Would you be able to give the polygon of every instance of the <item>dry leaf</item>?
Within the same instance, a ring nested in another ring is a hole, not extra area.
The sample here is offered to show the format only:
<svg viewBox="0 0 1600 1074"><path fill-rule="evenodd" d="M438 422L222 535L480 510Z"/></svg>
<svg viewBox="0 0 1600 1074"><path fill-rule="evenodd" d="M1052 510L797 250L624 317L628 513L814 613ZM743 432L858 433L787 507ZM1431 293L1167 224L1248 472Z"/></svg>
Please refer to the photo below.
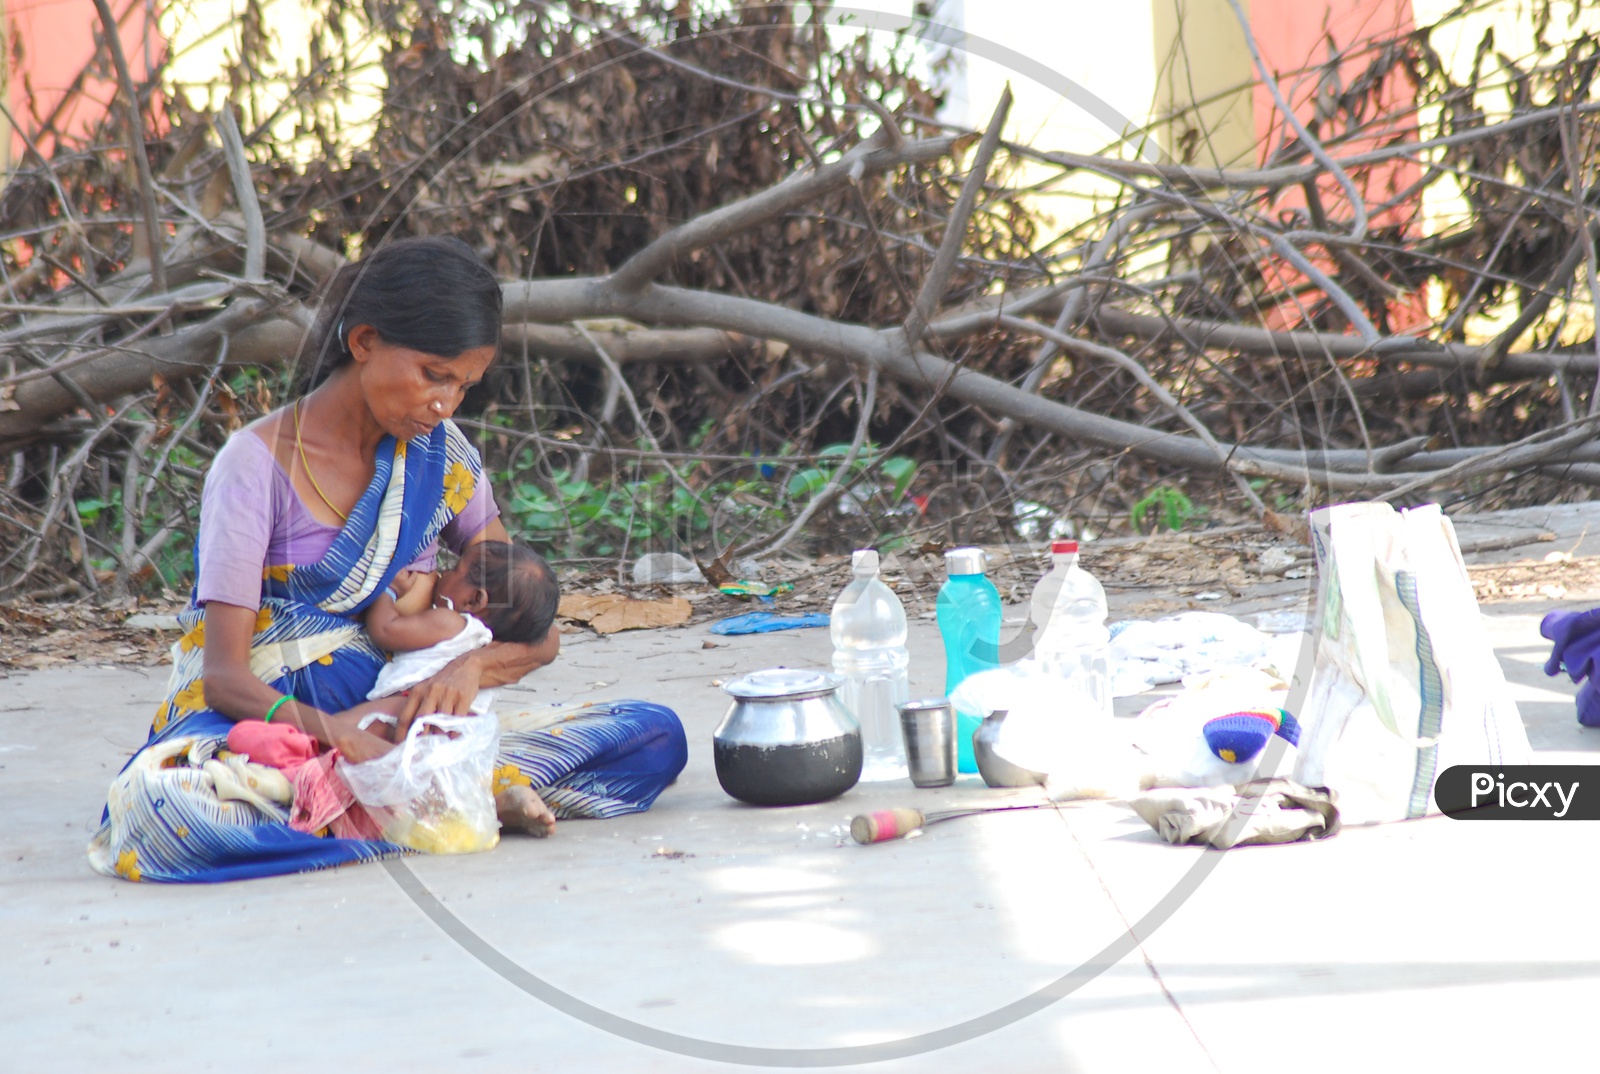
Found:
<svg viewBox="0 0 1600 1074"><path fill-rule="evenodd" d="M414 44L401 51L395 60L396 64L403 68L415 70L421 68L425 61L427 53L432 49L430 44L424 42Z"/></svg>
<svg viewBox="0 0 1600 1074"><path fill-rule="evenodd" d="M532 182L547 180L563 169L558 155L550 151L540 151L517 163L495 161L477 178L480 188L497 188L525 185Z"/></svg>
<svg viewBox="0 0 1600 1074"><path fill-rule="evenodd" d="M0 385L0 412L13 411L21 411L21 405L14 400L16 389L16 384Z"/></svg>
<svg viewBox="0 0 1600 1074"><path fill-rule="evenodd" d="M599 634L607 634L625 630L684 625L690 620L692 605L681 597L650 601L633 600L618 594L570 594L561 598L558 615L585 622Z"/></svg>
<svg viewBox="0 0 1600 1074"><path fill-rule="evenodd" d="M1287 536L1301 544L1309 544L1309 530L1305 515L1286 515L1267 509L1261 519L1263 527L1269 532Z"/></svg>
<svg viewBox="0 0 1600 1074"><path fill-rule="evenodd" d="M697 557L696 563L709 584L714 587L719 587L723 584L733 581L735 577L730 568L728 560L729 552L724 554L709 562L700 562Z"/></svg>

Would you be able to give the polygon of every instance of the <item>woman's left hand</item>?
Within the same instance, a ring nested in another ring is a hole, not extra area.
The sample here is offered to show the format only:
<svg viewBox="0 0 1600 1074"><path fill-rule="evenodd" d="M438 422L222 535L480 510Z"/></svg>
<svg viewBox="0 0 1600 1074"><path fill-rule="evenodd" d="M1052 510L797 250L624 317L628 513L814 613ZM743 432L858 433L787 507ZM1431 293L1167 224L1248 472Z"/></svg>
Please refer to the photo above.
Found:
<svg viewBox="0 0 1600 1074"><path fill-rule="evenodd" d="M467 714L480 688L482 675L479 661L475 659L476 653L467 653L450 662L444 669L410 689L398 714L394 734L395 741L403 741L415 716L437 714L456 715Z"/></svg>

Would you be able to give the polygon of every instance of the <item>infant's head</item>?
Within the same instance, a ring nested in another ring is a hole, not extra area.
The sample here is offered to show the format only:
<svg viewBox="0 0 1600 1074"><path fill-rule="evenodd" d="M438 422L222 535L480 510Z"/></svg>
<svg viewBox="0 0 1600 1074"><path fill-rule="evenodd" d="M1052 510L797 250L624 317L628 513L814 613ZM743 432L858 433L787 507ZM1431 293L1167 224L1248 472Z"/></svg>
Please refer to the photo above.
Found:
<svg viewBox="0 0 1600 1074"><path fill-rule="evenodd" d="M434 592L449 599L455 609L471 611L487 625L496 640L535 644L544 639L555 619L560 597L558 584L551 568L541 556L521 544L484 540L466 549L456 566L441 574Z"/></svg>

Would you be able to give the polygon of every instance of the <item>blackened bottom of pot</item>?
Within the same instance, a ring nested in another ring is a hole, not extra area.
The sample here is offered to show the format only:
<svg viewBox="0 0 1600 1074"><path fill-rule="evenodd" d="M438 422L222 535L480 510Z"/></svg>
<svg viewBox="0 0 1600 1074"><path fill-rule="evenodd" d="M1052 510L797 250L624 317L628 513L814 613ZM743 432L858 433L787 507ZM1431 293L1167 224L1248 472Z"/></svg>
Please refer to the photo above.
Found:
<svg viewBox="0 0 1600 1074"><path fill-rule="evenodd" d="M859 781L863 758L862 741L858 732L815 743L780 746L761 746L713 743L717 776L724 790L734 798L756 805L800 805L825 801L844 793Z"/></svg>

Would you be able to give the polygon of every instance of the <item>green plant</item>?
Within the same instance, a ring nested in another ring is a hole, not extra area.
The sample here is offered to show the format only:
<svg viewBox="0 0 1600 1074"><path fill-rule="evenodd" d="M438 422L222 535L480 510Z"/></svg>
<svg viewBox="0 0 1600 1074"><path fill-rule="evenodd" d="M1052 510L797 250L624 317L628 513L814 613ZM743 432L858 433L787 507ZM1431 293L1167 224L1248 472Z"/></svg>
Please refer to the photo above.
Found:
<svg viewBox="0 0 1600 1074"><path fill-rule="evenodd" d="M1272 500L1272 509L1279 513L1297 513L1301 510L1302 498L1301 493L1288 493L1274 489ZM1250 488L1259 493L1266 488L1269 482L1264 478L1255 478L1248 482Z"/></svg>
<svg viewBox="0 0 1600 1074"><path fill-rule="evenodd" d="M1164 528L1173 532L1180 531L1188 521L1202 513L1184 492L1169 485L1160 485L1151 489L1132 506L1130 513L1130 523L1137 533L1152 533Z"/></svg>
<svg viewBox="0 0 1600 1074"><path fill-rule="evenodd" d="M517 466L492 476L497 488L512 493L504 508L514 528L526 538L548 546L566 558L605 557L619 554L625 544L643 547L661 543L704 544L711 535L714 511L730 521L758 514L773 503L772 487L757 474L716 478L687 489L665 471L636 472L631 480L621 474L608 481L592 481L577 477L567 470L558 470L541 479L529 479L535 468L531 452L525 452Z"/></svg>
<svg viewBox="0 0 1600 1074"><path fill-rule="evenodd" d="M130 580L136 589L154 582L174 592L184 592L192 581L194 537L198 529L200 479L192 475L204 470L208 461L182 443L153 450L152 458L164 457L166 461L154 484L142 491L135 505L137 512L133 536L136 549L149 549L150 563ZM119 568L119 556L113 552L121 546L126 515L121 483L101 483L101 493L76 497L72 503L85 538L89 567L105 575ZM78 545L75 534L72 538L73 555L77 555ZM150 472L149 459L143 469Z"/></svg>
<svg viewBox="0 0 1600 1074"><path fill-rule="evenodd" d="M612 557L629 548L640 551L663 545L724 548L763 531L777 531L826 485L850 451L847 444L834 444L818 453L815 464L787 474L780 464L754 457L716 471L707 461L691 460L678 467L686 485L664 470L651 471L642 466L601 478L581 478L568 469L545 470L529 448L506 467L490 474L509 527L521 537L546 547L558 558ZM914 460L899 456L882 457L878 448L868 444L849 467L847 487L859 501L886 495L892 503L903 499L918 466Z"/></svg>
<svg viewBox="0 0 1600 1074"><path fill-rule="evenodd" d="M902 456L891 456L880 460L881 451L875 444L865 444L852 462L844 484L851 490L876 462L878 471L891 483L887 492L892 503L903 497L916 473L917 467L915 460ZM818 465L800 470L791 476L786 484L786 491L789 497L802 503L818 493L830 482L849 453L850 444L836 443L823 448L818 454Z"/></svg>

